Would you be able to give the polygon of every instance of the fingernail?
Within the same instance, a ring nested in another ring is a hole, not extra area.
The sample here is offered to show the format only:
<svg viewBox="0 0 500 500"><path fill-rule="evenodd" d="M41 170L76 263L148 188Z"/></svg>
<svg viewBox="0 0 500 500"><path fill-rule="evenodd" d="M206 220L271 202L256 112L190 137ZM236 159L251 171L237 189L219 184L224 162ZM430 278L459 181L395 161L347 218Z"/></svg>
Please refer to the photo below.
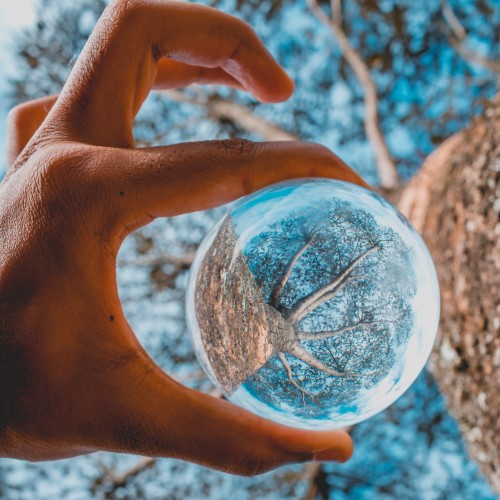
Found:
<svg viewBox="0 0 500 500"><path fill-rule="evenodd" d="M337 449L329 449L313 454L313 461L319 462L323 461L345 462L345 459L342 453Z"/></svg>

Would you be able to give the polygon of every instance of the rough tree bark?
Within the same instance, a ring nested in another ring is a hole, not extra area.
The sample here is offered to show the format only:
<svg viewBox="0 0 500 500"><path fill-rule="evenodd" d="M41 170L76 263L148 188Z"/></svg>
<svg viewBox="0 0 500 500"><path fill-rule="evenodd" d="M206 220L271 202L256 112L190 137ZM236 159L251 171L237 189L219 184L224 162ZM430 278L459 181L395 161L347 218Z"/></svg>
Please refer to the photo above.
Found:
<svg viewBox="0 0 500 500"><path fill-rule="evenodd" d="M425 163L419 174L407 187L400 201L400 209L407 214L424 236L435 261L439 275L442 300L442 312L440 334L431 359L431 368L446 398L450 409L457 419L469 446L471 456L476 460L496 491L500 491L500 236L500 93L482 116L476 119L468 129L446 141Z"/></svg>
<svg viewBox="0 0 500 500"><path fill-rule="evenodd" d="M276 328L280 314L274 314L261 297L261 293L254 280L243 253L236 249L237 238L230 218L226 216L216 237L206 254L201 265L199 276L203 278L198 280L196 288L196 314L205 350L215 376L220 383L225 393L230 394L269 359L273 352L271 337L268 333Z"/></svg>

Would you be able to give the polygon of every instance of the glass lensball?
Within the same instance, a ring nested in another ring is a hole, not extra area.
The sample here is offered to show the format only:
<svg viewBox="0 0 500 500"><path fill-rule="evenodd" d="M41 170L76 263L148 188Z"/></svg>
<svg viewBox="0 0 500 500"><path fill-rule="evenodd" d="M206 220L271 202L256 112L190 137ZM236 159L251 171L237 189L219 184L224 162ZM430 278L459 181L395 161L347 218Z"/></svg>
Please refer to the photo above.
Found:
<svg viewBox="0 0 500 500"><path fill-rule="evenodd" d="M304 179L272 185L242 199L219 221L202 242L191 271L187 295L187 316L193 344L199 360L212 381L229 400L262 416L294 427L327 429L348 426L368 418L390 405L410 386L424 366L433 344L439 321L439 288L433 263L422 239L404 216L377 194L349 183L325 179Z"/></svg>

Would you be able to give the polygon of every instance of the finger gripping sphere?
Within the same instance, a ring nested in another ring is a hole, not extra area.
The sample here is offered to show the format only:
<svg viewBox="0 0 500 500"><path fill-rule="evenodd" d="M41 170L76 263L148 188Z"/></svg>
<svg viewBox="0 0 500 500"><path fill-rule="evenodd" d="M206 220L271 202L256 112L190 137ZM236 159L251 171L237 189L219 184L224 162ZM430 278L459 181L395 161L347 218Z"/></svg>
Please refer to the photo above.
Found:
<svg viewBox="0 0 500 500"><path fill-rule="evenodd" d="M262 190L238 202L209 234L202 244L192 269L187 298L189 324L196 352L207 373L228 399L261 415L285 424L308 428L334 428L347 426L365 419L387 407L407 389L424 366L436 335L439 313L439 292L434 266L422 240L406 219L380 196L352 184L324 179L313 179L281 183Z"/></svg>

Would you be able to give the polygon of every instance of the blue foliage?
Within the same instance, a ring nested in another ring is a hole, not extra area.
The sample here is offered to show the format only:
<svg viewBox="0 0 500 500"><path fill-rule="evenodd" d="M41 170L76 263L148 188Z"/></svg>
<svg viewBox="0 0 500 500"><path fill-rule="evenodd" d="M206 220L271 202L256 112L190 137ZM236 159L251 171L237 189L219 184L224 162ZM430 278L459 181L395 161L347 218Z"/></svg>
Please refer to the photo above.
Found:
<svg viewBox="0 0 500 500"><path fill-rule="evenodd" d="M381 500L397 498L420 500L454 499L459 500L494 500L498 498L480 475L477 464L469 460L457 423L447 412L444 400L429 372L423 372L409 390L386 411L355 427L352 434L356 444L354 457L345 465L325 465L331 500Z"/></svg>

